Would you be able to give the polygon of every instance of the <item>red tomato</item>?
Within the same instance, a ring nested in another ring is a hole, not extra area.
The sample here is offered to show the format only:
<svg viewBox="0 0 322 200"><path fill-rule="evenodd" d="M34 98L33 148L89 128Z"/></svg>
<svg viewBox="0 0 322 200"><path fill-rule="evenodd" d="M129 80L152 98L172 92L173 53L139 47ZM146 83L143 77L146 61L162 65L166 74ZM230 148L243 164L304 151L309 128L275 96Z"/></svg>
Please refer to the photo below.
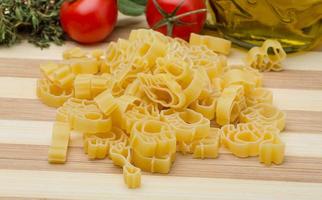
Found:
<svg viewBox="0 0 322 200"><path fill-rule="evenodd" d="M79 42L84 43L93 43L101 41L107 37L113 30L117 20L117 15L118 13L116 0L76 0L74 1L65 1L62 5L60 11L60 21L64 31L73 39Z"/></svg>
<svg viewBox="0 0 322 200"><path fill-rule="evenodd" d="M188 40L191 33L198 33L201 31L206 20L206 5L204 0L148 0L146 11L146 18L149 25L152 28L167 35L174 37L179 37L183 39Z"/></svg>

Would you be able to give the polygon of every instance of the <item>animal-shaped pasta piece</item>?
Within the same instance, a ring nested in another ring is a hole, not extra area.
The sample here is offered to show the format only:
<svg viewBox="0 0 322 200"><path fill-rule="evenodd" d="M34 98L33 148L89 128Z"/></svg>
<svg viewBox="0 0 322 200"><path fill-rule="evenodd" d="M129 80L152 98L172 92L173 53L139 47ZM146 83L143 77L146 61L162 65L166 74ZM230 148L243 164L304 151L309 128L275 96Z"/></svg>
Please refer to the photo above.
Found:
<svg viewBox="0 0 322 200"><path fill-rule="evenodd" d="M199 158L203 159L208 158L216 158L218 155L218 153L220 145L219 141L220 137L220 129L216 128L210 128L210 131L208 136L204 138L197 140L195 140L190 143L182 142L178 142L177 148L177 152L178 150L184 154L188 153L192 153L194 158Z"/></svg>
<svg viewBox="0 0 322 200"><path fill-rule="evenodd" d="M99 94L111 87L112 83L112 79L110 75L108 74L101 75L83 74L79 74L81 75L77 75L74 81L74 88L75 98L84 99L92 99L98 95Z"/></svg>
<svg viewBox="0 0 322 200"><path fill-rule="evenodd" d="M153 104L149 104L145 105L146 104L141 104L133 107L127 111L126 111L125 115L125 119L124 123L121 127L125 129L127 133L130 133L135 122L140 120L143 119L160 120L160 116L159 111Z"/></svg>
<svg viewBox="0 0 322 200"><path fill-rule="evenodd" d="M60 122L55 122L53 126L52 135L51 145L50 145L48 153L48 161L51 163L64 163L66 162L66 158L67 152L70 136L70 127L68 123Z"/></svg>
<svg viewBox="0 0 322 200"><path fill-rule="evenodd" d="M130 142L131 147L133 150L133 161L134 165L140 168L145 171L164 173L168 173L172 164L175 155L176 149L176 138L170 126L166 123L161 121L143 119L136 122L133 126L131 131Z"/></svg>
<svg viewBox="0 0 322 200"><path fill-rule="evenodd" d="M63 59L68 60L68 59L81 58L86 58L88 53L82 49L78 47L74 47L76 48L72 48L67 50L63 52Z"/></svg>
<svg viewBox="0 0 322 200"><path fill-rule="evenodd" d="M65 64L69 65L72 72L77 75L78 74L95 74L99 72L100 66L100 61L99 61L94 58L79 58L75 59L66 60L65 63Z"/></svg>
<svg viewBox="0 0 322 200"><path fill-rule="evenodd" d="M72 88L74 79L75 79L75 75L71 70L71 69L68 65L62 64L46 63L48 64L41 65L40 68L42 73L45 78L49 80L53 83L59 87L64 89L68 89Z"/></svg>
<svg viewBox="0 0 322 200"><path fill-rule="evenodd" d="M263 88L256 88L253 90L247 95L246 100L247 106L253 106L257 104L263 103L272 104L273 102L273 95L271 91L267 89Z"/></svg>
<svg viewBox="0 0 322 200"><path fill-rule="evenodd" d="M115 99L112 94L111 91L107 90L106 90L94 98L94 100L97 105L101 111L104 115L109 116L117 107L117 103L116 105Z"/></svg>
<svg viewBox="0 0 322 200"><path fill-rule="evenodd" d="M259 87L261 86L262 82L262 76L255 70L249 67L235 66L236 67L232 68L225 73L223 75L222 79L222 83L224 88L228 87L232 85L241 85L245 88L244 89L246 95L251 92L254 88Z"/></svg>
<svg viewBox="0 0 322 200"><path fill-rule="evenodd" d="M191 109L202 114L205 117L210 120L214 119L215 117L217 101L220 95L219 93L213 93L203 98L200 98L193 102L190 106Z"/></svg>
<svg viewBox="0 0 322 200"><path fill-rule="evenodd" d="M278 165L279 164L283 163L284 159L285 149L285 145L281 140L279 134L275 134L273 135L267 135L265 136L266 138L262 144L261 142L259 153L259 160L266 165L270 165L273 163Z"/></svg>
<svg viewBox="0 0 322 200"><path fill-rule="evenodd" d="M109 154L110 154L110 157L115 165L122 167L123 167L123 178L125 183L128 187L129 188L136 188L140 187L141 183L141 169L136 167L131 164L132 156L131 150L129 146L127 146L123 143L118 143L116 144L111 146Z"/></svg>
<svg viewBox="0 0 322 200"><path fill-rule="evenodd" d="M208 47L210 49L215 52L220 53L227 55L230 53L231 45L231 41L216 37L203 35L200 35L192 33L190 36L190 41L189 41L191 45L204 45Z"/></svg>
<svg viewBox="0 0 322 200"><path fill-rule="evenodd" d="M246 104L244 95L244 91L243 86L239 85L232 85L232 86L225 88L220 96L217 101L216 114L216 122L220 125L225 125L231 123L233 123L237 121L241 111L246 108Z"/></svg>
<svg viewBox="0 0 322 200"><path fill-rule="evenodd" d="M246 65L250 66L261 71L280 71L283 69L280 63L282 61L286 58L286 54L283 48L279 42L275 40L267 40L263 43L262 47L254 47L250 49L245 59Z"/></svg>
<svg viewBox="0 0 322 200"><path fill-rule="evenodd" d="M279 139L279 131L277 128L263 127L259 126L254 123L241 123L236 126L232 125L226 125L221 128L222 133L221 136L221 140L222 144L228 148L233 154L239 157L243 157L256 156L260 155L260 161L266 164L274 163L279 164L283 161L284 155L284 146L283 142Z"/></svg>
<svg viewBox="0 0 322 200"><path fill-rule="evenodd" d="M58 108L59 107L63 105L65 101L66 101L73 96L74 92L70 89L68 89L64 90L53 84L48 80L46 79L39 79L41 80L37 80L37 95L40 100L45 104L49 106Z"/></svg>
<svg viewBox="0 0 322 200"><path fill-rule="evenodd" d="M116 127L113 127L111 131L103 133L92 134L90 133L85 133L84 136L83 142L84 152L89 155L88 156L89 159L101 159L105 158L108 154L111 146L119 143L128 144L128 138L126 134L120 129Z"/></svg>
<svg viewBox="0 0 322 200"><path fill-rule="evenodd" d="M161 112L162 119L168 123L169 123L175 133L177 141L180 142L192 142L193 140L197 140L208 136L209 135L210 127L210 121L201 114L190 109L186 109L186 110L179 112L177 112L173 110L165 110Z"/></svg>
<svg viewBox="0 0 322 200"><path fill-rule="evenodd" d="M240 115L240 121L243 122L253 122L261 126L266 126L278 128L280 131L284 130L285 126L285 113L281 111L277 108L270 104L265 103L261 103L255 105L251 107L249 107L242 111Z"/></svg>
<svg viewBox="0 0 322 200"><path fill-rule="evenodd" d="M111 130L112 124L112 120L110 116L105 116L100 110L95 103L96 102L86 100L82 100L71 98L61 107L57 111L56 120L59 121L69 122L72 129L85 133L99 133L106 132Z"/></svg>
<svg viewBox="0 0 322 200"><path fill-rule="evenodd" d="M112 113L112 118L113 126L116 126L121 128L125 130L126 128L126 112L136 106L140 105L141 101L136 97L128 95L123 95L119 97L116 97L115 100L116 105L117 103L117 107Z"/></svg>
<svg viewBox="0 0 322 200"><path fill-rule="evenodd" d="M151 101L158 103L165 107L176 108L181 108L185 106L186 104L186 98L184 93L181 87L176 81L172 79L170 75L166 74L159 74L155 75L145 74L140 74L139 73L138 78L140 81L141 85L147 96Z"/></svg>

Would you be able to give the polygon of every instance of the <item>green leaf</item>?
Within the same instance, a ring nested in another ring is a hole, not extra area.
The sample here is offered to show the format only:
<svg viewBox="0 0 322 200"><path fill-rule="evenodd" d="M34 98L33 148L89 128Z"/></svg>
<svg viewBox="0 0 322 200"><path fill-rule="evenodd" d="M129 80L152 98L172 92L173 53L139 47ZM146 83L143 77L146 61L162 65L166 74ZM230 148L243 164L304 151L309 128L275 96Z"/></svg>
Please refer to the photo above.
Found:
<svg viewBox="0 0 322 200"><path fill-rule="evenodd" d="M147 4L147 0L131 0L131 1L144 6Z"/></svg>
<svg viewBox="0 0 322 200"><path fill-rule="evenodd" d="M143 14L145 10L145 5L141 5L141 4L134 2L137 1L143 2L143 0L118 0L118 8L120 12L126 15L133 16L138 16Z"/></svg>

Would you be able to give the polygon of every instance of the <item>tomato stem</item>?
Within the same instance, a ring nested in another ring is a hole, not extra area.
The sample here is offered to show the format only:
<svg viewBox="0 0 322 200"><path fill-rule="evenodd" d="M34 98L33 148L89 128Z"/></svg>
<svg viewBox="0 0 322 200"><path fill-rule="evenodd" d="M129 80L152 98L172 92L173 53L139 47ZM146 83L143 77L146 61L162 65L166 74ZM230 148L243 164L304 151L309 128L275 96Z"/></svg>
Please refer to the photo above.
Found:
<svg viewBox="0 0 322 200"><path fill-rule="evenodd" d="M190 16L188 15L196 14L200 13L207 12L207 9L197 9L199 10L195 10L184 13L173 17L169 18L169 20L175 21L183 17Z"/></svg>
<svg viewBox="0 0 322 200"><path fill-rule="evenodd" d="M180 21L180 17L181 18L195 14L206 12L207 12L207 9L202 9L194 10L183 13L179 15L176 15L179 10L182 6L185 1L186 0L182 0L171 13L167 13L160 5L157 0L153 0L153 2L155 6L158 11L163 17L163 19L162 19L155 24L152 28L153 29L157 29L164 26L167 26L167 35L172 37L173 33L174 26L175 24L180 25L188 25L191 23L187 23Z"/></svg>

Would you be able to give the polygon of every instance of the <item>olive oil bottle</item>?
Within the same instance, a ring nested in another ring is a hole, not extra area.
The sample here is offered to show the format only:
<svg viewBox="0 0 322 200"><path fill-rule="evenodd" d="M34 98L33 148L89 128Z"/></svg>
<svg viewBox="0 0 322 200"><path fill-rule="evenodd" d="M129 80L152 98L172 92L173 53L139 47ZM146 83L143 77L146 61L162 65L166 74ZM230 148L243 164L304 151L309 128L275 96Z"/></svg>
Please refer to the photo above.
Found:
<svg viewBox="0 0 322 200"><path fill-rule="evenodd" d="M278 40L287 52L291 52L311 49L320 44L322 40L322 0L207 0L208 12L207 27L204 31L208 34L215 34L218 30L225 38L229 39L236 44L243 47L248 48L261 45L263 41L269 38Z"/></svg>

